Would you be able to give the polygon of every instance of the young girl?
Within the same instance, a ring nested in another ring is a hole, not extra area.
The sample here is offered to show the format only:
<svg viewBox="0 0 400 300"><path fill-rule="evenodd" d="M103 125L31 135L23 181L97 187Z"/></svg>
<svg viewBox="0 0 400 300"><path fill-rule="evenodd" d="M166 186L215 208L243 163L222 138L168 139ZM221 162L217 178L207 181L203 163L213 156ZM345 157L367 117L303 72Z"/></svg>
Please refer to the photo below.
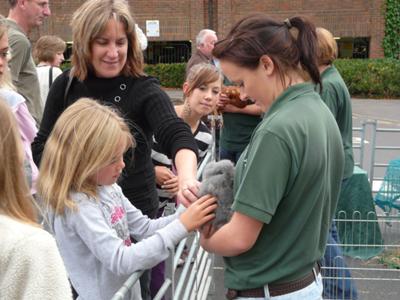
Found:
<svg viewBox="0 0 400 300"><path fill-rule="evenodd" d="M214 66L210 64L201 63L196 65L191 68L183 85L184 104L174 106L177 115L189 125L196 142L199 150L198 156L199 166L205 156L209 147L213 140L211 133L205 123L200 120L211 113L212 113L216 106L222 83L222 76L219 70ZM162 213L167 202L173 201L178 191L178 177L172 170L172 161L167 155L163 153L160 146L153 137L152 159L155 168L157 188L160 204L159 217ZM151 296L154 297L164 281L164 264L161 263L152 269L151 292ZM184 257L180 262L181 265L184 261Z"/></svg>
<svg viewBox="0 0 400 300"><path fill-rule="evenodd" d="M72 294L65 269L54 239L36 223L37 216L23 171L24 154L17 123L10 108L4 101L0 99L0 118L1 122L0 131L0 227L1 244L0 251L0 299L72 299Z"/></svg>
<svg viewBox="0 0 400 300"><path fill-rule="evenodd" d="M37 66L36 69L40 86L41 98L42 104L42 108L44 108L48 93L49 89L53 82L62 72L60 68L61 63L64 61L64 56L63 54L66 48L66 44L64 40L57 36L53 35L43 35L36 41L35 46L33 53L34 57L37 62Z"/></svg>
<svg viewBox="0 0 400 300"><path fill-rule="evenodd" d="M16 92L11 80L11 75L8 66L8 59L10 58L7 28L0 18L0 96L10 107L17 121L19 131L25 153L25 175L28 179L31 190L31 195L36 193L35 185L38 174L38 170L36 165L33 161L31 148L31 144L37 132L35 121L29 112L24 97Z"/></svg>
<svg viewBox="0 0 400 300"><path fill-rule="evenodd" d="M212 136L210 131L201 119L205 116L209 115L215 109L222 83L222 76L219 70L214 66L210 64L201 63L196 65L191 68L183 85L184 101L183 105L177 105L174 107L177 115L189 125L198 147L199 165L206 154L209 147L212 142ZM163 154L161 148L153 138L152 160L155 167L156 178L158 193L161 202L171 199L175 196L178 191L178 180L176 175L172 171L172 161L167 155Z"/></svg>
<svg viewBox="0 0 400 300"><path fill-rule="evenodd" d="M190 232L213 218L212 212L216 207L214 197L203 197L194 203L183 213L177 213L168 217L152 220L145 216L129 202L116 182L124 166L123 156L127 149L134 146L134 140L126 123L115 111L92 100L85 98L79 100L64 111L57 121L44 149L38 183L38 191L48 205L49 211L49 224L55 236L73 286L82 299L110 299L123 284L130 274L136 271L148 269L167 258L171 249ZM137 282L128 298L133 299L141 299L139 282ZM139 242L133 245L130 236Z"/></svg>

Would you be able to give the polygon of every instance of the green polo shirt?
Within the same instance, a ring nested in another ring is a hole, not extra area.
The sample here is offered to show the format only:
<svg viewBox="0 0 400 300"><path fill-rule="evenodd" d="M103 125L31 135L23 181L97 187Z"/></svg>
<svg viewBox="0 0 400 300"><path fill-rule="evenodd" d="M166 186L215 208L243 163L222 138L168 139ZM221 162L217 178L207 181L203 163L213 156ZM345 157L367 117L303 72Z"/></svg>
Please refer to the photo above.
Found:
<svg viewBox="0 0 400 300"><path fill-rule="evenodd" d="M40 89L36 67L31 54L31 46L30 42L25 34L18 24L13 21L14 20L7 19L8 31L8 40L12 56L9 63L13 83L16 87L18 92L26 99L26 104L29 111L39 125L42 118L43 108L41 102Z"/></svg>
<svg viewBox="0 0 400 300"><path fill-rule="evenodd" d="M337 123L341 134L345 156L344 178L349 178L353 174L354 164L352 141L352 107L350 94L345 83L340 74L334 66L330 66L321 75L322 86L323 86L321 97L333 114Z"/></svg>
<svg viewBox="0 0 400 300"><path fill-rule="evenodd" d="M232 113L224 112L223 115L223 126L221 130L220 143L221 147L229 151L242 152L248 144L250 140L252 133L261 120L260 116L244 114L242 113Z"/></svg>
<svg viewBox="0 0 400 300"><path fill-rule="evenodd" d="M310 83L303 83L291 87L278 97L255 130L248 146L237 163L234 187L235 192L233 210L249 216L265 223L255 244L250 250L238 256L224 258L226 267L225 276L225 284L228 288L243 289L256 288L272 282L284 282L299 278L310 272L316 261L320 259L324 253L328 230L336 207L343 171L343 149L340 134L336 123L332 115Z"/></svg>

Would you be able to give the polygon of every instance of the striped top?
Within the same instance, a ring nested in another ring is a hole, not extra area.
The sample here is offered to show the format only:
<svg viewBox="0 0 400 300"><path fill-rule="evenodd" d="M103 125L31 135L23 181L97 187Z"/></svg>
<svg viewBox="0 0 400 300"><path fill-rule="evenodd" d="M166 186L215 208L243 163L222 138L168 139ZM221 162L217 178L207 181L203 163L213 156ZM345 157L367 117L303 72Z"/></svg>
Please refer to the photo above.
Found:
<svg viewBox="0 0 400 300"><path fill-rule="evenodd" d="M210 131L203 121L200 121L199 126L193 134L199 150L199 156L198 167L206 155L208 149L212 143L212 136ZM153 135L153 145L152 149L151 156L154 166L164 166L172 170L172 159L163 153L161 149L159 143L158 145ZM169 193L164 190L157 184L157 191L159 198L160 202L163 202L167 200L174 199Z"/></svg>

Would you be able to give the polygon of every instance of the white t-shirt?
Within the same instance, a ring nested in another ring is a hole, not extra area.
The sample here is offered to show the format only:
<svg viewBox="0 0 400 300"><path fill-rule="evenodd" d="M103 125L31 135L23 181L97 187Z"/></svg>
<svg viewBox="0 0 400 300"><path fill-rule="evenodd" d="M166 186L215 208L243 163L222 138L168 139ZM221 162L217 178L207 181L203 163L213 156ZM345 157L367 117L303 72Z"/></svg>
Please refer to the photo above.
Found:
<svg viewBox="0 0 400 300"><path fill-rule="evenodd" d="M47 65L38 65L36 69L37 69L38 78L40 86L41 99L42 103L42 108L44 108L47 97L49 90L49 71L51 66ZM61 69L57 67L53 67L52 70L52 82L62 73Z"/></svg>

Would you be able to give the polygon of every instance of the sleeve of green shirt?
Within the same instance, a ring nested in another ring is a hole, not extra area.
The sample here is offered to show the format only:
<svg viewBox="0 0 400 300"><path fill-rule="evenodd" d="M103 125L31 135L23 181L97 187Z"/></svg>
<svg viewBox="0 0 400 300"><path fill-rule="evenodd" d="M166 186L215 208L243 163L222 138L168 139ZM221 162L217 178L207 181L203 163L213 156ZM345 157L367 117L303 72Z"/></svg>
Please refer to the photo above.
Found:
<svg viewBox="0 0 400 300"><path fill-rule="evenodd" d="M31 56L31 46L27 39L20 38L16 38L11 40L10 39L11 57L9 63L12 79L14 83L19 81L19 75L21 71L23 65L25 65Z"/></svg>
<svg viewBox="0 0 400 300"><path fill-rule="evenodd" d="M341 103L338 102L342 99L337 95L337 93L333 87L328 83L326 83L323 87L321 97L332 113L336 120L337 120L341 106Z"/></svg>
<svg viewBox="0 0 400 300"><path fill-rule="evenodd" d="M270 132L256 132L248 149L247 161L238 182L233 206L233 210L247 215L265 223L270 222L282 198L285 196L287 187L290 183L291 158L290 151L286 143L281 138Z"/></svg>

